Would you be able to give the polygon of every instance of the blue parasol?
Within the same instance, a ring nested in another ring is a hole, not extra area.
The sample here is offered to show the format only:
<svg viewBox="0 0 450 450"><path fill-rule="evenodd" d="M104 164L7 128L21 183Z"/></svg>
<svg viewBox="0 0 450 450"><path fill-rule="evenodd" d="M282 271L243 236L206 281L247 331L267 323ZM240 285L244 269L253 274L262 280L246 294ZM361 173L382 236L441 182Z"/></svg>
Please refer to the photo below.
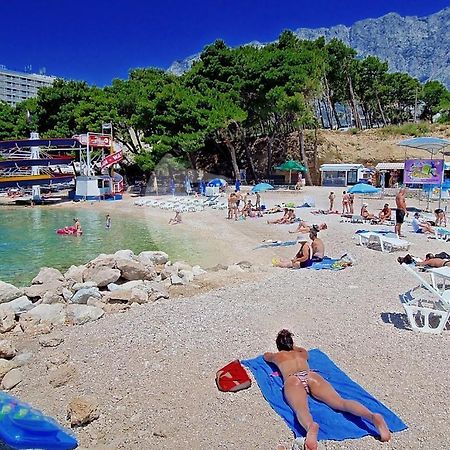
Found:
<svg viewBox="0 0 450 450"><path fill-rule="evenodd" d="M251 189L252 194L253 193L255 193L273 189L275 188L271 185L267 183L260 183L256 185Z"/></svg>
<svg viewBox="0 0 450 450"><path fill-rule="evenodd" d="M359 183L357 184L356 184L348 190L348 193L357 194L370 194L377 193L381 190L369 184L363 183Z"/></svg>
<svg viewBox="0 0 450 450"><path fill-rule="evenodd" d="M214 187L222 187L226 186L227 182L223 179L219 178L215 178L215 179L210 180L207 185L207 186Z"/></svg>

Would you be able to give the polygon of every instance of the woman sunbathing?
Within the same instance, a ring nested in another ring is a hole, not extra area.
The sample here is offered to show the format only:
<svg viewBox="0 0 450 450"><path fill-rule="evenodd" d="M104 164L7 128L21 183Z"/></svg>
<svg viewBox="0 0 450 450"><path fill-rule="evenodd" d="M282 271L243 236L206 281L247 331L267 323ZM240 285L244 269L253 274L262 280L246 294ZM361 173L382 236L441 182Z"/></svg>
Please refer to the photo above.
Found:
<svg viewBox="0 0 450 450"><path fill-rule="evenodd" d="M304 221L300 221L298 226L295 231L290 231L288 232L292 234L297 233L310 233L312 229L313 230L318 232L327 229L327 224L323 223L319 225L310 225L308 224Z"/></svg>
<svg viewBox="0 0 450 450"><path fill-rule="evenodd" d="M289 210L288 208L284 208L284 214L281 218L271 221L267 220L267 223L270 224L278 224L285 223L285 222L289 216Z"/></svg>
<svg viewBox="0 0 450 450"><path fill-rule="evenodd" d="M283 329L278 334L276 341L278 352L274 353L269 352L263 353L264 360L277 366L282 376L284 385L283 390L287 402L295 413L299 423L306 431L306 438L304 446L306 450L318 450L318 438L319 424L314 421L308 406L308 399L309 395L335 409L364 418L372 423L376 428L382 442L390 441L390 432L382 415L374 413L357 401L342 398L326 380L318 373L309 369L308 360L308 353L305 349L294 346L292 338L293 334L287 330Z"/></svg>
<svg viewBox="0 0 450 450"><path fill-rule="evenodd" d="M364 219L368 220L372 220L375 218L374 214L369 213L368 209L367 208L368 204L364 203L362 206L360 213L360 214Z"/></svg>
<svg viewBox="0 0 450 450"><path fill-rule="evenodd" d="M405 255L405 257L398 257L397 260L400 264L410 264L415 263L416 266L423 267L428 267L435 268L446 267L450 265L450 259L440 257L440 255L435 255L431 253L428 253L423 261L416 258L409 254Z"/></svg>

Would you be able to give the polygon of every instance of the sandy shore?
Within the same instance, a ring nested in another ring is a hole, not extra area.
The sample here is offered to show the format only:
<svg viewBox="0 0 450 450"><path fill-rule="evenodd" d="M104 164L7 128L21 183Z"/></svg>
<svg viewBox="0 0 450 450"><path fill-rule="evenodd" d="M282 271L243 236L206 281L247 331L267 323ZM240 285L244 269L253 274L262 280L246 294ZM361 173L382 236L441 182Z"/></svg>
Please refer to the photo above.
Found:
<svg viewBox="0 0 450 450"><path fill-rule="evenodd" d="M293 226L267 225L264 218L236 222L225 220L225 212L212 210L184 215L182 224L169 231L195 240L207 253L204 266L247 260L264 269L240 278L232 274L211 287L217 288L197 295L179 297L133 308L128 313L109 315L97 322L78 327L64 328L65 341L56 348L42 348L30 337L13 337L18 347L34 351L33 362L24 368L24 381L12 392L65 423L66 406L70 397L80 394L91 394L100 402L100 418L76 432L82 446L113 449L274 449L279 442L290 444L293 435L264 399L255 383L251 389L234 394L221 394L213 383L216 370L232 359L253 357L267 350L275 350L274 339L278 330L285 327L294 332L299 345L323 350L352 378L392 409L408 424L409 430L393 435L391 444L382 444L372 438L341 442L324 442L325 449L447 449L450 438L448 420L450 416L448 355L449 330L439 337L413 333L405 327L405 317L397 295L416 285L396 262L398 253L386 254L357 246L352 237L356 229L371 227L339 222L340 216L313 216L308 209L299 209L302 218L311 223L326 222L330 228L321 234L329 256L336 257L349 252L356 260L355 266L339 272L321 271L293 271L270 268L271 256L292 256L296 247L254 250L263 239L292 239L288 232ZM172 214L158 209L134 207L132 198L119 203L81 204L68 206L74 208L96 208L116 214L144 217L164 226ZM61 388L49 386L46 365L49 358L66 353L76 369L74 378ZM283 201L300 202L313 195L319 208L326 208L328 188L308 188L302 193L265 193L262 200L270 205ZM426 252L444 251L449 245L415 234L405 227L407 238L412 242L411 253L422 257ZM385 200L368 200L370 211L380 206Z"/></svg>

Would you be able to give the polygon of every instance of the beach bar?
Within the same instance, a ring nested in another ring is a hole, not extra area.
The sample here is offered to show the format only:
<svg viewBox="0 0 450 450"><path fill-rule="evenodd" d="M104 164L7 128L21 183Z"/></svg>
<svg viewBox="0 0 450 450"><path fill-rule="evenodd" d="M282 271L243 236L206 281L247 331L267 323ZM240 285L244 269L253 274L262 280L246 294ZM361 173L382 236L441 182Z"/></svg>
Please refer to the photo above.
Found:
<svg viewBox="0 0 450 450"><path fill-rule="evenodd" d="M321 186L339 186L344 187L357 184L359 180L363 179L366 171L362 164L324 164L320 166L321 178Z"/></svg>
<svg viewBox="0 0 450 450"><path fill-rule="evenodd" d="M404 172L405 162L382 162L377 164L375 168L379 175L379 186L383 188L391 188L403 183L404 176Z"/></svg>

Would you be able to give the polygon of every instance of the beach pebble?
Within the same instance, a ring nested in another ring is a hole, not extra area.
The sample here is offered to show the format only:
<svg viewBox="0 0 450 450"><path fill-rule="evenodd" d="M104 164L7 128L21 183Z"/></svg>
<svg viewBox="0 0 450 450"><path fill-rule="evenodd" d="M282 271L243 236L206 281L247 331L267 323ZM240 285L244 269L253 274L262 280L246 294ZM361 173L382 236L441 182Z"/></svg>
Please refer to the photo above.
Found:
<svg viewBox="0 0 450 450"><path fill-rule="evenodd" d="M16 355L17 351L14 345L8 340L3 339L1 340L0 341L0 358L10 359L14 357Z"/></svg>
<svg viewBox="0 0 450 450"><path fill-rule="evenodd" d="M154 265L161 265L166 264L169 260L168 254L164 252L160 251L143 251L138 255L138 259L145 264L144 260L145 261L149 261Z"/></svg>
<svg viewBox="0 0 450 450"><path fill-rule="evenodd" d="M11 284L1 281L0 282L0 303L3 303L8 302L17 298L23 295L23 290L18 288Z"/></svg>
<svg viewBox="0 0 450 450"><path fill-rule="evenodd" d="M4 333L12 330L16 327L15 314L14 312L11 308L4 305L0 305L0 333Z"/></svg>
<svg viewBox="0 0 450 450"><path fill-rule="evenodd" d="M122 278L129 281L136 280L151 280L156 277L156 270L152 267L147 267L138 261L124 259L119 258L116 263L118 269L120 270Z"/></svg>
<svg viewBox="0 0 450 450"><path fill-rule="evenodd" d="M182 279L184 278L182 278L176 274L172 274L174 275L171 275L170 280L172 285L183 285L187 282Z"/></svg>
<svg viewBox="0 0 450 450"><path fill-rule="evenodd" d="M63 296L58 294L54 292L46 292L42 298L42 304L49 304L62 303L65 301L64 300Z"/></svg>
<svg viewBox="0 0 450 450"><path fill-rule="evenodd" d="M89 306L93 306L99 308L104 309L106 305L106 303L101 300L94 297L90 297L87 301L87 305Z"/></svg>
<svg viewBox="0 0 450 450"><path fill-rule="evenodd" d="M88 424L94 420L99 418L98 406L98 402L94 398L85 396L81 397L81 396L72 399L68 405L67 410L67 417L70 422L72 427L82 426Z"/></svg>
<svg viewBox="0 0 450 450"><path fill-rule="evenodd" d="M2 380L1 384L1 388L5 390L10 390L14 388L16 386L23 381L23 374L22 370L18 368L14 368L5 375Z"/></svg>
<svg viewBox="0 0 450 450"><path fill-rule="evenodd" d="M83 273L85 269L85 266L78 266L72 265L67 271L64 275L65 279L68 280L81 283L83 282Z"/></svg>
<svg viewBox="0 0 450 450"><path fill-rule="evenodd" d="M87 267L83 273L83 278L86 285L86 282L92 283L96 286L100 287L104 287L111 283L115 282L120 278L121 274L120 270L107 267L97 267L91 268ZM73 289L76 289L74 285Z"/></svg>
<svg viewBox="0 0 450 450"><path fill-rule="evenodd" d="M20 317L19 322L24 323L29 320L30 320L36 324L42 324L40 323L53 325L60 324L64 324L66 317L65 309L63 304L40 304L35 307L31 310L25 313Z"/></svg>
<svg viewBox="0 0 450 450"><path fill-rule="evenodd" d="M192 267L192 272L194 276L195 277L200 276L207 273L207 272L198 265Z"/></svg>
<svg viewBox="0 0 450 450"><path fill-rule="evenodd" d="M63 364L52 368L49 371L49 376L48 381L51 386L55 388L63 386L72 381L78 374L76 368L71 364Z"/></svg>
<svg viewBox="0 0 450 450"><path fill-rule="evenodd" d="M78 304L86 304L88 299L92 297L99 299L101 299L101 294L98 288L96 287L89 287L87 288L83 288L75 292L75 293L69 301L69 303Z"/></svg>
<svg viewBox="0 0 450 450"><path fill-rule="evenodd" d="M62 343L63 341L64 343L64 337L61 335L47 335L45 336L41 336L39 339L39 344L43 347L56 347Z"/></svg>
<svg viewBox="0 0 450 450"><path fill-rule="evenodd" d="M68 302L71 298L73 296L73 292L69 289L65 288L63 288L62 293L63 298L65 302Z"/></svg>
<svg viewBox="0 0 450 450"><path fill-rule="evenodd" d="M190 270L182 269L177 273L179 273L179 277L181 277L185 283L189 283L193 281L194 277L194 275L192 271Z"/></svg>
<svg viewBox="0 0 450 450"><path fill-rule="evenodd" d="M98 286L96 282L94 281L85 281L81 283L74 283L71 287L72 291L74 291L76 292L82 289L97 288ZM85 269L85 271L88 270L90 269ZM92 269L95 270L95 269L96 268Z"/></svg>
<svg viewBox="0 0 450 450"><path fill-rule="evenodd" d="M5 359L0 359L0 379L2 379L8 372L16 367L16 365L12 361Z"/></svg>
<svg viewBox="0 0 450 450"><path fill-rule="evenodd" d="M42 267L37 276L32 280L32 284L45 284L56 281L62 282L66 280L65 279L63 275L58 269L46 267Z"/></svg>
<svg viewBox="0 0 450 450"><path fill-rule="evenodd" d="M2 304L2 307L7 307L14 311L15 314L18 315L28 311L34 307L34 304L29 300L27 296L23 295L9 302Z"/></svg>
<svg viewBox="0 0 450 450"><path fill-rule="evenodd" d="M104 311L100 308L93 306L84 305L78 304L67 305L67 318L69 322L75 325L81 325L89 322L98 320L104 315Z"/></svg>
<svg viewBox="0 0 450 450"><path fill-rule="evenodd" d="M25 365L29 363L31 360L33 356L33 353L29 352L23 352L25 353L21 353L15 356L12 361L15 365L16 367L20 367Z"/></svg>
<svg viewBox="0 0 450 450"><path fill-rule="evenodd" d="M128 249L126 250L120 250L114 253L114 256L117 258L132 260L133 260L134 256L134 252Z"/></svg>

